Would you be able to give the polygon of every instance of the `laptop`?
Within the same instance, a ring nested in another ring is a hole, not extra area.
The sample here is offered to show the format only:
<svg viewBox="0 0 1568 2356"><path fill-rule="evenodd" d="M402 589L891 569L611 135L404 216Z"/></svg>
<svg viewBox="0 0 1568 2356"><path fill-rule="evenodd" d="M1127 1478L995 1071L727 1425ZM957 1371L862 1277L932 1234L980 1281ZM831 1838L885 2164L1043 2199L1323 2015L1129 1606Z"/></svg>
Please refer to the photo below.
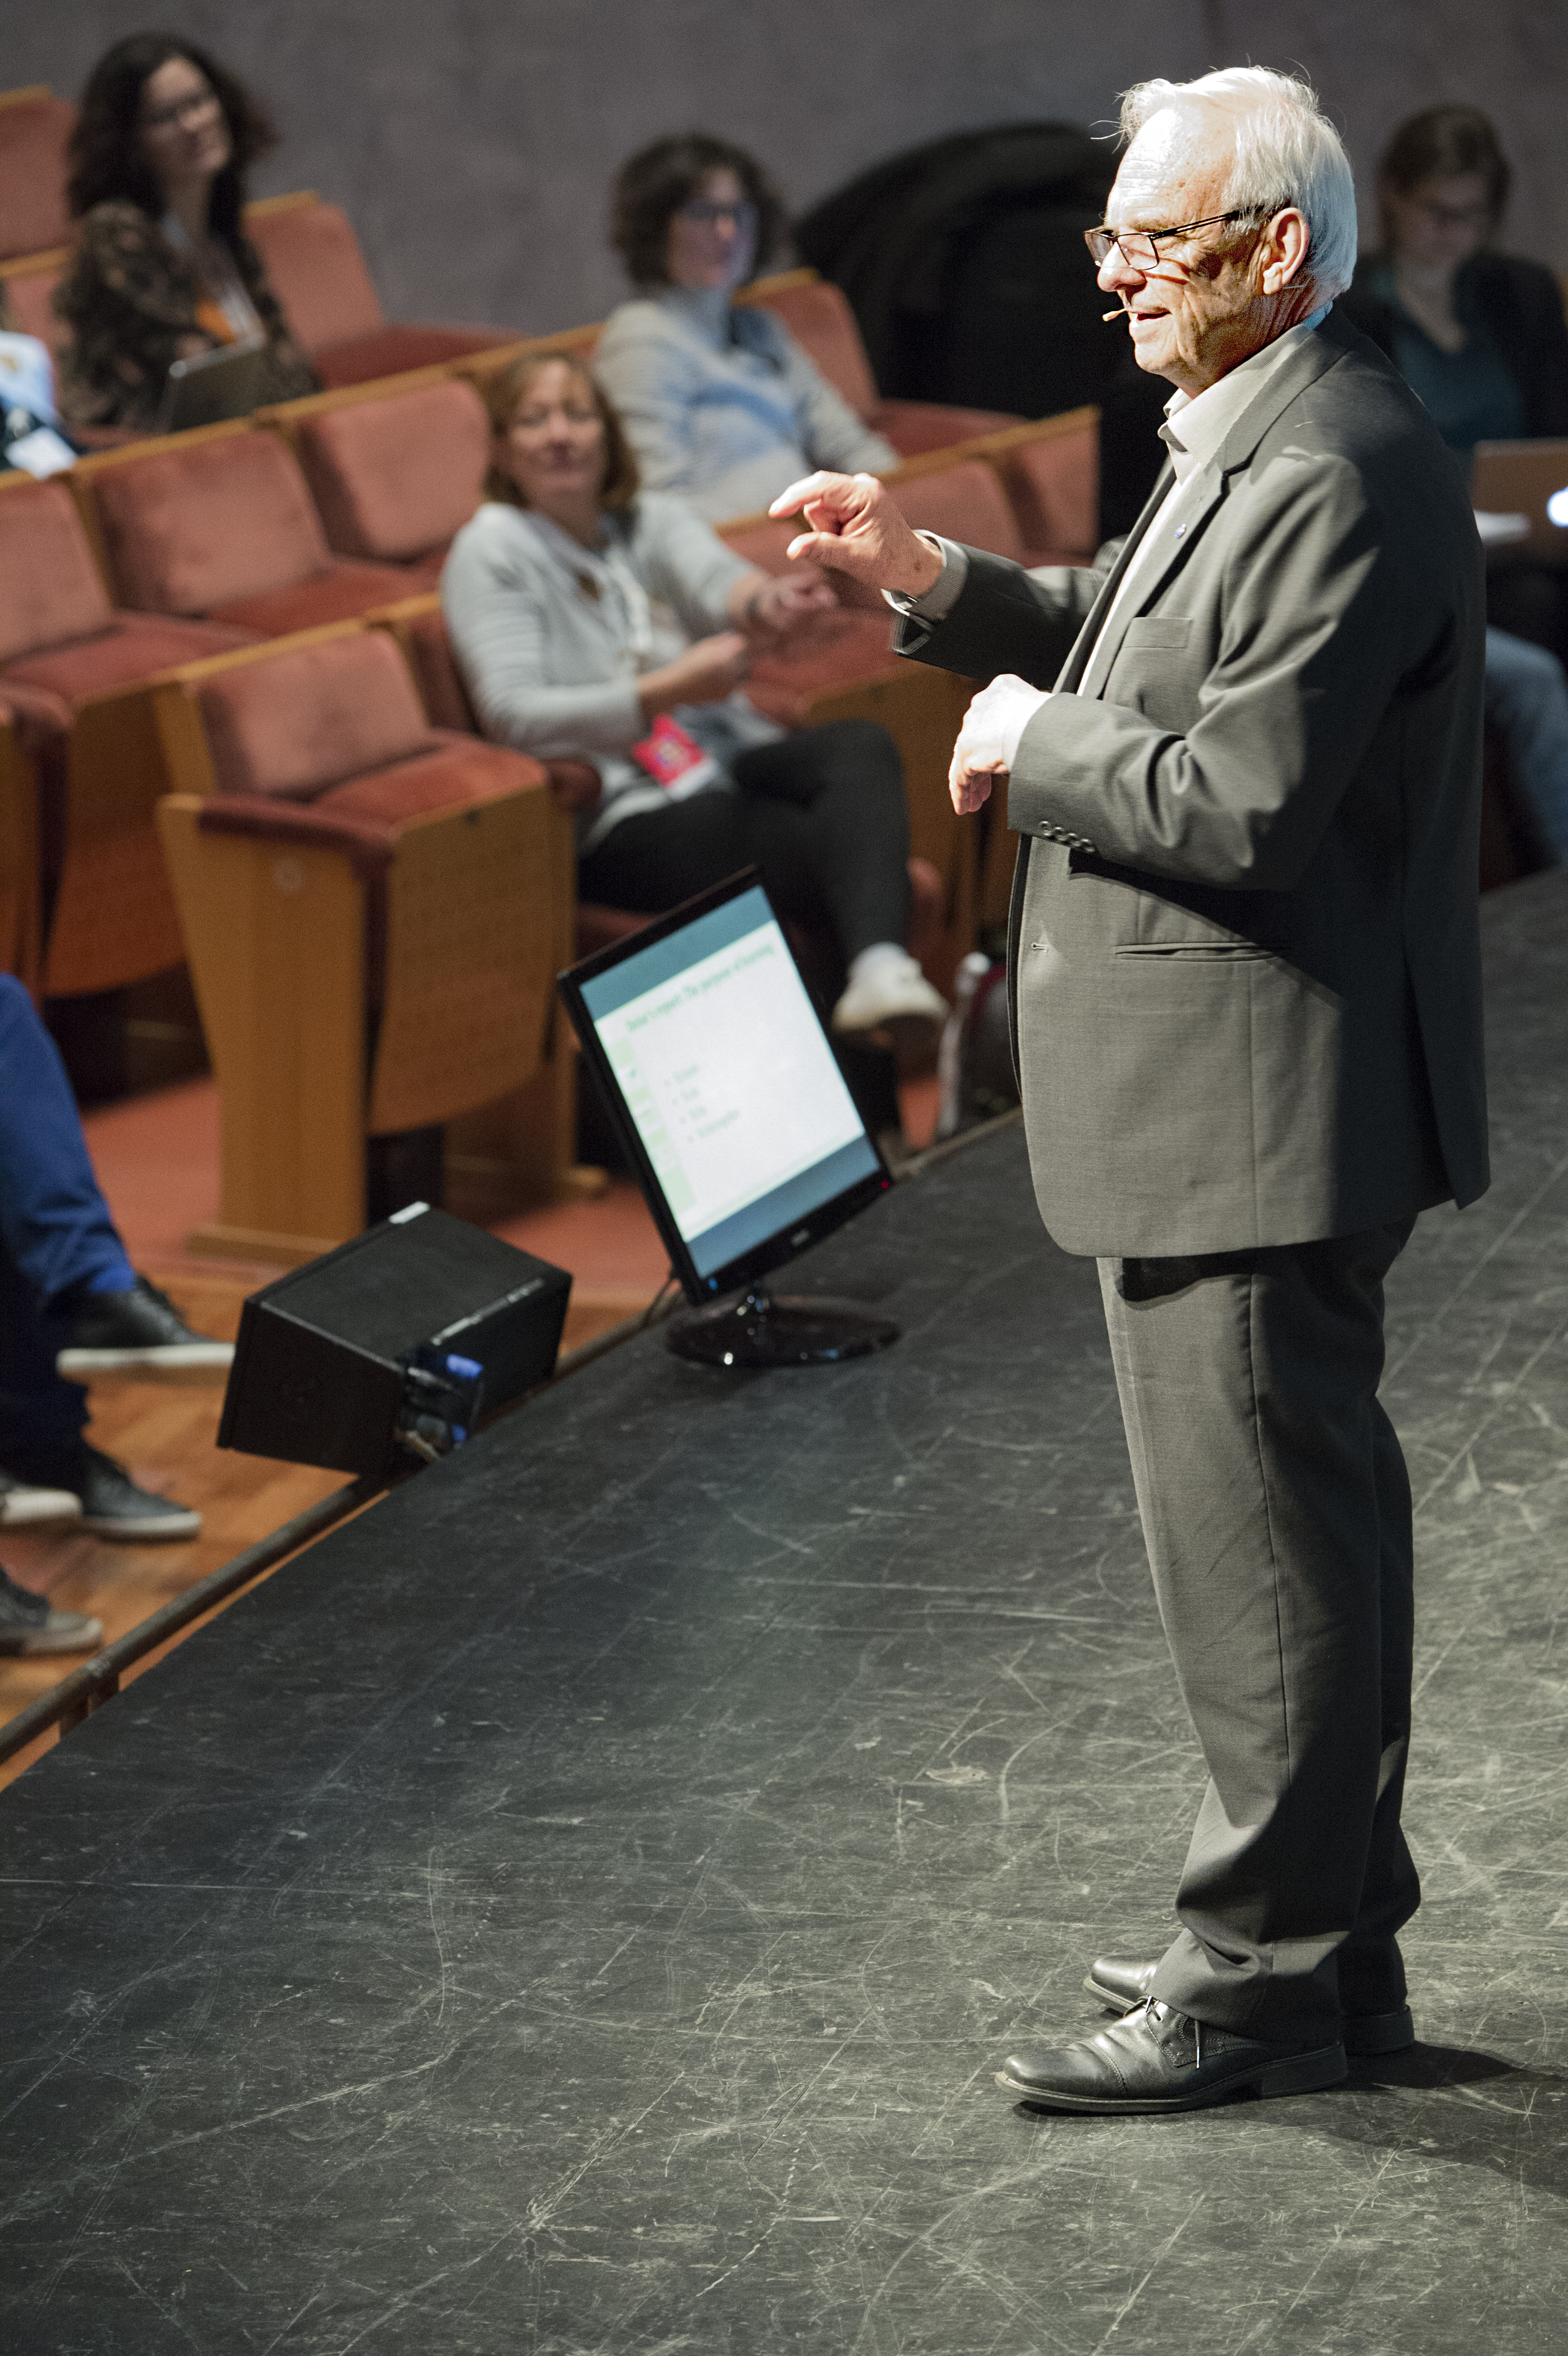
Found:
<svg viewBox="0 0 1568 2356"><path fill-rule="evenodd" d="M169 434L248 415L269 397L268 344L265 336L258 335L189 359L175 361L169 368L156 430Z"/></svg>
<svg viewBox="0 0 1568 2356"><path fill-rule="evenodd" d="M1540 562L1568 566L1568 439L1481 443L1477 445L1471 484L1472 506L1479 512L1525 519L1525 533L1510 537L1512 552Z"/></svg>

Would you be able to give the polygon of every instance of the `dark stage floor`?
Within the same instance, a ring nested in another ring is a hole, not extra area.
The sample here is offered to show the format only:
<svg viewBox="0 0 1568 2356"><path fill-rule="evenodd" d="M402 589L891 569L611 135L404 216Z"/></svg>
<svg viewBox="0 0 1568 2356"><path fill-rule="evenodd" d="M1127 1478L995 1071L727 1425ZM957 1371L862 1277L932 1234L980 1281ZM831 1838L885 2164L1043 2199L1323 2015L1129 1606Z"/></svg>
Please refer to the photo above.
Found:
<svg viewBox="0 0 1568 2356"><path fill-rule="evenodd" d="M43 1761L0 1804L8 1936L5 2279L12 2356L417 2351L434 2356L1057 2356L1319 2351L1328 2356L1505 2356L1568 2344L1568 2051L1564 2013L1568 1470L1568 879L1547 878L1488 904L1498 1182L1477 1210L1425 1219L1393 1283L1392 1402L1420 1501L1421 1697L1409 1815L1428 1900L1408 1942L1422 2047L1327 2094L1137 2123L1040 2116L1010 2108L990 2073L1020 2032L1097 2022L1079 1979L1095 1951L1159 1944L1201 1776L1151 1603L1091 1267L1059 1256L1037 1226L1016 1128L938 1164L806 1264L803 1281L891 1304L905 1334L886 1356L837 1370L738 1378L678 1364L650 1336L597 1364L322 1545L206 1630Z"/></svg>

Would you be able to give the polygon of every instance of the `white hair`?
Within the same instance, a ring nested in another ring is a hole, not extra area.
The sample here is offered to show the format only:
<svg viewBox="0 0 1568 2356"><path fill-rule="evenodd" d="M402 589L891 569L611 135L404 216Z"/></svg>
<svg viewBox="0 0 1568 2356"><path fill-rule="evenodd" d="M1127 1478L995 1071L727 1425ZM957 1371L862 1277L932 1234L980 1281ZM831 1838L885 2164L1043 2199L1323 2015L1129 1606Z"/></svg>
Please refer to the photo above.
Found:
<svg viewBox="0 0 1568 2356"><path fill-rule="evenodd" d="M1217 203L1226 211L1252 209L1269 214L1289 204L1301 211L1311 231L1307 268L1315 289L1327 301L1349 286L1357 256L1358 227L1353 176L1342 143L1306 80L1253 66L1215 70L1189 82L1147 80L1123 94L1120 129L1129 142L1150 118L1166 108L1200 108L1228 120L1234 155Z"/></svg>

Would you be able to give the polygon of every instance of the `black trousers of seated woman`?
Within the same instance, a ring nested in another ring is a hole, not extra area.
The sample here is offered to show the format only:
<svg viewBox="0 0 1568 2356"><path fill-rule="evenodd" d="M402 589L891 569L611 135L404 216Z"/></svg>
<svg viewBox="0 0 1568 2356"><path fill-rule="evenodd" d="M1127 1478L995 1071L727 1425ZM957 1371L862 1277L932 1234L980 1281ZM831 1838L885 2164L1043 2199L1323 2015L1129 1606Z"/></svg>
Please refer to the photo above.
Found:
<svg viewBox="0 0 1568 2356"><path fill-rule="evenodd" d="M659 914L741 869L754 864L780 921L805 937L802 963L807 984L825 1016L841 993L851 959L876 941L905 942L911 916L907 813L901 766L892 737L875 722L845 720L805 730L740 755L731 766L737 791L699 794L621 820L579 864L581 899L645 915ZM891 1053L859 1042L835 1040L836 1053L863 1119L879 1133L899 1125L895 1069Z"/></svg>

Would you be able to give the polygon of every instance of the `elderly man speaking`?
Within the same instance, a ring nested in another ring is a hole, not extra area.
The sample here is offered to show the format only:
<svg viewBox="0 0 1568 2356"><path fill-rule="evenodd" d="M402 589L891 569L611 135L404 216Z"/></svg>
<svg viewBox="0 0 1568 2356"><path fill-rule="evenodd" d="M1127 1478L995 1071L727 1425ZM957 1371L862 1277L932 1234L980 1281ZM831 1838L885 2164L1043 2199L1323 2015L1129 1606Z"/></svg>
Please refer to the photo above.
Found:
<svg viewBox="0 0 1568 2356"><path fill-rule="evenodd" d="M810 525L791 549L888 593L900 651L981 680L953 756L954 801L973 810L1002 776L1020 845L1010 923L1016 1045L1035 1188L1046 1226L1069 1252L1095 1255L1146 1542L1164 1625L1211 1774L1176 1899L1179 1930L1157 1962L1099 1960L1085 1984L1124 2019L1084 2040L1009 2057L997 2082L1024 2102L1083 2111L1186 2111L1243 2090L1285 2095L1341 2080L1348 2053L1393 2051L1413 2038L1397 1935L1418 1904L1418 1880L1399 1824L1411 1702L1412 1507L1399 1442L1380 1401L1383 1279L1424 1207L1477 1197L1488 1183L1476 910L1484 594L1480 551L1460 475L1423 409L1379 353L1330 307L1350 279L1357 233L1351 176L1339 139L1303 83L1259 69L1133 90L1106 222L1087 242L1145 369L1168 379L1167 467L1110 569L1037 573L912 532L872 477L813 476L774 503Z"/></svg>

